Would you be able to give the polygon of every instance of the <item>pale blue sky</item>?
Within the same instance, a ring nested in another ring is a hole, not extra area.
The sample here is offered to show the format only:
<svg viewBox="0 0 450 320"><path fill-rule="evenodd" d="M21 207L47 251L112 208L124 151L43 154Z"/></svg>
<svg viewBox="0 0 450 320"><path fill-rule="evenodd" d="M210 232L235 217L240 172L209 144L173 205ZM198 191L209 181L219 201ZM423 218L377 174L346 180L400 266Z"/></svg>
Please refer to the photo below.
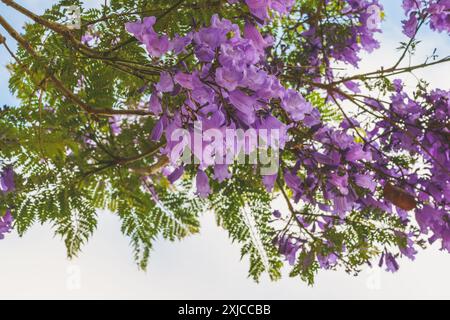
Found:
<svg viewBox="0 0 450 320"><path fill-rule="evenodd" d="M393 275L377 271L364 271L358 279L341 272L320 272L315 287L310 288L296 279L287 278L275 284L265 279L259 285L247 278L247 261L240 262L239 246L231 243L224 231L216 227L211 213L205 213L202 219L202 233L179 243L157 241L153 252L149 271L145 273L138 271L133 262L127 239L121 235L119 221L114 215L101 211L98 230L79 258L71 262L66 259L64 246L61 240L54 237L49 226L36 226L20 240L14 232L0 243L0 299L15 298L145 298L214 299L224 298L237 299L260 299L370 298L450 298L448 272L450 265L450 256L433 248L419 254L416 262L402 261L402 268L398 274ZM383 24L384 35L379 37L384 46L378 52L364 57L363 70L373 70L382 65L391 65L398 55L395 50L400 40L404 41L401 31L400 0L385 0L388 21ZM420 37L426 42L415 59L420 62L437 47L442 55L450 53L449 37L424 31ZM430 80L433 86L449 89L450 66L438 66L417 74ZM9 58L4 50L0 48L0 104L15 104L16 100L8 94L6 64ZM24 18L0 4L0 13L18 28L24 24ZM19 2L31 9L41 11L57 1L47 0L24 0ZM88 1L93 5L99 1Z"/></svg>

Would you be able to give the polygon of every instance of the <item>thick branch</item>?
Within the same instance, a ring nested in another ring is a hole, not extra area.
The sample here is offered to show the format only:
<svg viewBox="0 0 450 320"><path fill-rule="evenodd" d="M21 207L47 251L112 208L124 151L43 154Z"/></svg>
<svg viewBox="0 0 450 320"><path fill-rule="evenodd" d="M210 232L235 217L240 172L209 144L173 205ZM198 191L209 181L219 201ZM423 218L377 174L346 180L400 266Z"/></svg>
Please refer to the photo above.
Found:
<svg viewBox="0 0 450 320"><path fill-rule="evenodd" d="M87 104L64 85L61 80L56 77L51 70L47 69L48 78L61 93L83 109L86 113L99 116L104 116L108 117L116 115L127 115L150 116L151 114L144 110L122 110L102 109L98 109L91 106ZM1 15L0 18L0 24L8 33L14 39L34 58L39 61L41 58L26 39L21 36Z"/></svg>

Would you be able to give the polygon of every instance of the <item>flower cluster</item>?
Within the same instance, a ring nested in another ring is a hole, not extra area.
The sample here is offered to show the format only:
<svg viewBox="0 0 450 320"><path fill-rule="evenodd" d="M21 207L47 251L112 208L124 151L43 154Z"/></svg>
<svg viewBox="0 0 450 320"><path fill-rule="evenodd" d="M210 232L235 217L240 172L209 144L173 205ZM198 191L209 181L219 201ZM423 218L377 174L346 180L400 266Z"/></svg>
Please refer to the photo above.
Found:
<svg viewBox="0 0 450 320"><path fill-rule="evenodd" d="M315 125L314 144L304 147L297 153L298 161L294 167L284 172L284 179L293 192L295 201L301 200L306 204L318 206L322 212L330 212L329 216L323 218L320 223L310 225L298 216L299 223L310 232L318 229L325 232L334 226L348 222L348 216L354 209L362 212L366 209L377 210L399 215L405 225L409 225L414 216L423 235L431 233L430 243L440 240L442 244L442 249L450 252L449 242L450 228L450 175L448 169L450 165L450 150L448 141L450 113L450 92L437 90L425 95L422 104L413 100L403 90L403 83L397 79L394 83L395 90L388 108L371 100L365 102L376 111L390 115L376 123L373 129L367 133L367 137L360 137L364 143L356 143L354 134L359 128L359 123L353 119L346 119L338 130L323 124ZM397 232L397 236L404 240L399 248L402 255L414 260L416 252L413 239L418 238L413 234L401 234ZM393 159L406 153L417 156L424 163L425 172L397 163L393 163ZM395 272L398 268L395 255L387 251L383 255L380 263L385 264L388 271ZM301 249L300 245L290 247L289 255ZM383 198L376 197L376 190L383 188ZM325 203L317 202L317 194L323 195ZM288 241L299 244L300 239L295 238ZM285 239L281 239L280 247L285 248ZM334 259L335 254L331 252L326 258ZM411 210L415 210L415 216L408 215ZM397 186L390 184L394 180Z"/></svg>
<svg viewBox="0 0 450 320"><path fill-rule="evenodd" d="M420 226L422 232L427 235L430 229L433 233L430 243L442 239L442 248L450 252L450 177L449 170L450 166L449 133L448 124L450 120L450 91L436 90L425 96L422 105L412 99L404 92L402 82L398 80L394 82L397 91L391 98L391 102L389 110L389 120L381 120L370 134L372 138L383 132L380 143L389 145L392 151L399 153L404 152L415 155L420 155L427 172L410 171L403 169L402 171L390 170L386 159L376 164L377 170L386 176L392 176L400 178L404 183L404 190L421 204L416 211L416 219ZM404 199L400 199L407 208L409 198L406 194Z"/></svg>
<svg viewBox="0 0 450 320"><path fill-rule="evenodd" d="M313 117L310 121L319 121L319 115L300 93L282 86L278 78L265 70L265 51L272 43L271 37L263 37L255 25L247 23L242 34L238 26L225 19L221 19L216 15L212 17L210 26L191 33L185 37L178 37L172 40L165 36L157 36L152 27L155 22L155 18L147 18L142 22L137 22L127 25L127 30L133 33L146 47L149 54L154 57L159 57L161 53L177 48L176 52L182 52L188 45L192 46L199 63L198 70L188 72L181 67L177 70L162 72L149 102L149 110L161 118L152 133L152 139L159 140L164 133L168 143L164 152L169 155L174 166L179 160L174 150L180 143L172 139L173 135L179 128L195 131L194 122L201 123L202 129L215 129L222 132L231 129L279 130L285 137L280 137L280 141L285 141L289 123L285 124L272 114L273 105L281 106L289 122L296 122ZM208 178L204 172L211 163L206 163L204 154L193 151L200 162L199 171L197 179L198 193L203 196L209 195ZM172 111L162 105L163 94L182 94L186 98L179 109ZM215 179L221 181L230 176L226 164L215 164ZM169 177L172 182L179 178L183 168L178 168ZM224 150L238 154L239 150L225 146ZM255 146L251 146L244 151L251 154ZM179 39L184 39L182 46L176 47ZM226 154L214 154L215 160ZM161 46L161 40L168 45ZM179 150L180 155L184 150Z"/></svg>
<svg viewBox="0 0 450 320"><path fill-rule="evenodd" d="M179 159L190 143L191 136L181 144L172 138L180 128L194 133L199 123L202 128L224 132L229 129L277 130L282 133L278 147L291 156L287 162L283 159L279 173L260 177L269 193L280 181L290 189L294 202L303 204L320 212L313 223L298 214L297 224L307 235L324 234L341 225L351 223L351 213L381 211L399 217L405 226L412 225L410 211L415 210L415 217L423 234L433 233L430 241L442 240L442 249L450 251L449 180L450 154L448 140L448 126L450 110L449 92L437 90L425 96L422 105L412 99L403 91L403 83L394 81L395 90L388 108L376 100L366 99L365 104L375 112L383 115L370 131L361 134L362 129L357 120L347 117L338 127L323 122L321 114L305 97L301 92L284 86L266 57L274 41L272 37L262 35L257 24L248 20L243 30L228 20L214 14L209 25L172 39L167 35L160 35L154 29L156 18L150 17L126 25L126 29L142 43L151 57L163 59L166 54L182 55L192 52L198 62L193 70L182 63L162 72L150 98L149 111L159 118L151 134L152 141L160 141L165 137L166 144L163 151L170 159L171 169L163 170L171 183L183 177L185 166ZM335 24L330 24L320 39L313 24L303 35L310 57L310 66L332 65L328 57L357 66L359 60L358 53L362 50L372 51L380 45L373 37L378 30L373 23L374 7L381 8L378 1L350 0L344 2L342 13L350 21L351 35L337 42L330 38L324 42L323 37L342 34ZM311 264L315 261L326 270L334 266L344 248L334 249L338 245L327 240L328 252L309 257L304 236L284 233L276 237L275 242L281 252L292 265L300 250L304 256L303 263ZM226 155L222 153L209 154L216 160L212 163L206 160L205 153L192 150L198 162L196 179L198 196L206 197L211 194L209 167L213 166L213 179L221 182L232 177L227 164L219 161ZM294 1L269 0L259 1L246 0L250 12L262 24L270 20L270 9L283 15L293 7ZM428 7L432 29L442 30L444 23L438 21L446 19L448 1L439 1ZM416 234L396 232L396 237L404 240L399 247L399 253L414 260ZM425 164L426 172L419 172L399 160L404 153L418 156ZM394 272L398 269L397 256L386 249L379 264ZM360 94L359 83L348 81L343 84L350 91ZM346 98L337 92L334 96L330 90L328 99L337 102ZM178 97L179 105L175 107L167 105L165 98ZM239 152L234 145L223 148L235 157ZM405 9L411 12L416 1L405 1ZM248 154L254 150L253 145L243 151ZM283 217L278 210L274 215L278 219ZM212 142L200 141L206 147ZM226 144L226 141L213 141L217 144ZM330 70L327 79L334 78ZM298 142L295 137L302 136Z"/></svg>
<svg viewBox="0 0 450 320"><path fill-rule="evenodd" d="M366 0L355 1L351 0L347 0L342 12L345 16L345 18L352 22L349 28L346 32L349 36L344 38L344 42L334 48L331 49L330 56L338 61L342 61L357 66L358 62L361 59L357 56L364 50L370 53L379 48L380 44L375 38L376 33L381 32L380 28L381 16L383 10L383 6L378 1ZM333 30L332 28L329 33L332 34Z"/></svg>
<svg viewBox="0 0 450 320"><path fill-rule="evenodd" d="M419 25L423 21L429 20L430 29L440 32L445 32L450 33L450 0L403 0L403 6L405 13L409 18L403 22L405 35L412 38L416 35Z"/></svg>
<svg viewBox="0 0 450 320"><path fill-rule="evenodd" d="M340 6L333 19L329 19L325 17L321 19L311 19L310 16L315 14L313 12L307 13L305 17L301 16L297 19L303 21L302 26L305 31L302 32L298 41L301 43L300 47L302 51L301 56L302 70L307 76L319 81L332 81L335 75L333 69L336 62L348 64L357 67L360 61L360 55L363 51L372 52L381 46L375 37L378 32L381 32L380 25L382 18L383 7L378 1L366 0L347 0L342 2L342 6ZM324 1L324 6L330 6L327 10L335 12L336 8L331 1Z"/></svg>

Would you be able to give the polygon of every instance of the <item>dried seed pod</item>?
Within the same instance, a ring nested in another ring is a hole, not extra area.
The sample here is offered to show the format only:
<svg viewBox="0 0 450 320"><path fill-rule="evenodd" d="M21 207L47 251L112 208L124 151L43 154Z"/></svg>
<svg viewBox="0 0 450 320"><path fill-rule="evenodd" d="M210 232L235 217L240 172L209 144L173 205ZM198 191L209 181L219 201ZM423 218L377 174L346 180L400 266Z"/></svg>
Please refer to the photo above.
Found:
<svg viewBox="0 0 450 320"><path fill-rule="evenodd" d="M394 186L389 182L385 185L384 192L384 198L393 204L397 207L407 211L411 211L417 207L417 203L414 197L410 194L404 190L398 187Z"/></svg>

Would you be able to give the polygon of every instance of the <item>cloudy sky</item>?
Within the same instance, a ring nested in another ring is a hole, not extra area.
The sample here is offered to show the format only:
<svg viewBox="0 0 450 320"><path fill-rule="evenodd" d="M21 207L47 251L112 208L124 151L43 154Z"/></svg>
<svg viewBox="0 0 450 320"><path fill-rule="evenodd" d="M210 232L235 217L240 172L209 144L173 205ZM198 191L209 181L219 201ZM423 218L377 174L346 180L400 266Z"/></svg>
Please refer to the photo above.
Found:
<svg viewBox="0 0 450 320"><path fill-rule="evenodd" d="M434 247L419 254L415 263L404 260L400 272L394 275L374 270L366 270L357 279L342 272L320 272L314 287L309 287L297 279L285 279L274 284L265 278L259 285L247 278L247 261L240 262L239 247L231 243L225 232L216 226L212 214L206 212L202 219L202 233L182 242L172 243L160 240L156 244L148 273L138 271L134 264L128 240L120 234L120 224L115 216L107 212L99 212L100 220L98 230L78 259L69 262L66 258L64 245L60 239L53 237L49 226L35 226L21 239L14 233L0 243L0 299L15 298L88 298L180 299L301 299L372 298L376 299L403 298L450 298L450 279L448 272L450 265L450 256ZM398 58L398 42L405 40L401 33L401 21L400 0L384 0L388 20L383 24L384 34L379 37L383 44L382 49L371 55L366 55L361 67L364 71L378 69L381 65L388 66ZM415 58L415 62L422 62L436 47L441 56L450 54L450 42L447 36L422 31L420 38L425 41ZM429 80L433 86L449 89L450 65L442 65L415 73ZM18 102L8 93L6 65L9 58L4 50L0 47L0 103L13 105ZM17 29L22 26L26 19L0 4L0 14L8 19ZM40 12L57 1L47 0L23 0L18 2L33 10ZM407 76L410 86L414 85L413 78ZM88 1L93 7L98 0Z"/></svg>

